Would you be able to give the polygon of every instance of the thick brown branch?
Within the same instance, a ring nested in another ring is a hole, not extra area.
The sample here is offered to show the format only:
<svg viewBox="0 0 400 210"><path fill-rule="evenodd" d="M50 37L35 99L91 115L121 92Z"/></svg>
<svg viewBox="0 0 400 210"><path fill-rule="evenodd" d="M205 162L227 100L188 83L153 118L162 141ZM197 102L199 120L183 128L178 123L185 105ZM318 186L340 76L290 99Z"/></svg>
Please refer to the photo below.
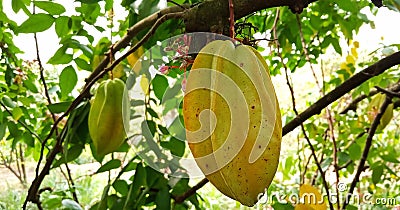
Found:
<svg viewBox="0 0 400 210"><path fill-rule="evenodd" d="M201 31L206 32L211 32L222 33L229 36L229 8L228 1L224 0L214 0L212 1L205 1L189 9L187 13L185 18L186 30L188 32L197 32ZM301 12L303 8L305 8L311 3L318 0L234 0L233 3L235 6L234 11L234 15L235 19L239 19L243 17L253 13L264 9L282 6L289 6L291 10L297 13ZM212 14L209 12L212 11Z"/></svg>
<svg viewBox="0 0 400 210"><path fill-rule="evenodd" d="M314 115L318 114L326 107L333 102L371 78L378 75L383 73L386 70L396 65L400 65L400 52L397 52L385 58L384 58L351 77L339 86L320 99L312 105L283 127L283 135L287 134L301 124Z"/></svg>

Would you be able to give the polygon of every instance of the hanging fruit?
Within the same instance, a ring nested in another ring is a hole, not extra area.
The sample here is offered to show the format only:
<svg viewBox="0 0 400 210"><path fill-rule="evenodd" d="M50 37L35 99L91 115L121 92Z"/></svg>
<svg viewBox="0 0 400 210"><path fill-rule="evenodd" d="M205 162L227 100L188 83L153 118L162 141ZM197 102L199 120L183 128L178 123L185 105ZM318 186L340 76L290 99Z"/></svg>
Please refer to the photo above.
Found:
<svg viewBox="0 0 400 210"><path fill-rule="evenodd" d="M116 150L122 145L126 137L126 131L129 127L129 101L124 82L116 77L115 79L104 80L100 84L91 102L91 106L88 119L89 132L92 139L95 150L98 156L103 156Z"/></svg>
<svg viewBox="0 0 400 210"><path fill-rule="evenodd" d="M184 123L186 128L186 134L190 149L200 169L215 187L224 194L248 206L253 206L267 189L273 179L278 165L282 134L281 116L279 106L269 73L268 67L264 59L254 48L244 45L236 45L230 41L217 40L209 43L200 51L195 60L187 80L186 92L184 97L183 108Z"/></svg>

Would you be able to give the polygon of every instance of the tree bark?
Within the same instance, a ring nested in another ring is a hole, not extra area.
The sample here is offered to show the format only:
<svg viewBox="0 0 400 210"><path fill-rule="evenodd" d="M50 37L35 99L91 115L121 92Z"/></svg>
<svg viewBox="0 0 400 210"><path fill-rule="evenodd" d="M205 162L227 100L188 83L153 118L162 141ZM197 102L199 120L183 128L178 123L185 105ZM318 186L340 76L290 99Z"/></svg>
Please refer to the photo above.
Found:
<svg viewBox="0 0 400 210"><path fill-rule="evenodd" d="M211 32L229 35L229 6L227 0L214 0L212 1L206 1L196 5L187 10L185 17L186 32ZM287 6L295 13L300 13L311 3L318 0L234 0L234 15L235 19L239 19L243 17L258 11L269 8L283 6Z"/></svg>

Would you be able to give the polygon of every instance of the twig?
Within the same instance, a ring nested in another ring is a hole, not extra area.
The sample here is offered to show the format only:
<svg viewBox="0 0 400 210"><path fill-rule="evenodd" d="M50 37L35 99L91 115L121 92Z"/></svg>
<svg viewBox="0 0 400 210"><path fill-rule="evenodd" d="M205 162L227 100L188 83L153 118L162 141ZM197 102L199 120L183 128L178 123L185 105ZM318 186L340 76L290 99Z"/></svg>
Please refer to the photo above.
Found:
<svg viewBox="0 0 400 210"><path fill-rule="evenodd" d="M74 181L72 177L71 172L70 170L67 162L64 163L64 164L66 168L67 172L68 178L67 180L69 181L71 185L70 184L70 188L72 188L72 194L74 201L77 201L75 202L79 203L78 198L76 193L76 189Z"/></svg>
<svg viewBox="0 0 400 210"><path fill-rule="evenodd" d="M400 98L400 93L389 90L387 90L378 86L375 86L375 87L378 91L383 93L387 95L390 95L392 97L396 97Z"/></svg>
<svg viewBox="0 0 400 210"><path fill-rule="evenodd" d="M186 199L195 194L197 190L201 188L206 184L210 181L209 180L205 178L198 183L183 194L178 196L173 197L175 201L177 204L181 203Z"/></svg>
<svg viewBox="0 0 400 210"><path fill-rule="evenodd" d="M363 100L367 98L375 95L379 92L376 88L372 90L367 94L369 95L363 94L362 94L358 96L345 107L340 113L341 114L346 114L347 112L351 110L355 111L357 107L357 104ZM393 92L393 90L397 89L400 86L400 82L398 82L393 85L389 85L386 89Z"/></svg>
<svg viewBox="0 0 400 210"><path fill-rule="evenodd" d="M320 171L322 181L326 192L328 197L330 197L329 187L325 177L325 174L322 169L320 162L318 161L318 157L316 156L316 152L308 136L304 126L303 123L300 124L302 132L310 148L311 152L311 154L317 166L319 173ZM294 95L293 88L291 87L289 82L287 82L288 85L291 92L292 97L293 109L296 115L298 116L298 112L295 107ZM328 199L328 202L331 210L334 210L332 202ZM285 71L285 72L287 76L287 71Z"/></svg>
<svg viewBox="0 0 400 210"><path fill-rule="evenodd" d="M326 110L328 121L328 126L330 131L330 135L329 135L332 142L333 148L333 164L335 171L336 181L335 185L336 194L339 196L340 191L338 190L339 178L339 171L337 170L338 166L338 156L337 154L338 150L336 142L335 134L334 129L334 124L330 109L327 107L326 106ZM340 209L340 201L338 200L336 204L337 205L337 209Z"/></svg>
<svg viewBox="0 0 400 210"><path fill-rule="evenodd" d="M374 95L378 93L379 92L375 89L373 90L371 90L368 95L364 94L362 94L358 96L341 111L340 114L345 114L349 111L351 110L355 111L357 107L357 104L363 100Z"/></svg>
<svg viewBox="0 0 400 210"><path fill-rule="evenodd" d="M27 130L27 131L41 141L42 141L41 137L30 129L24 122L19 119L15 121ZM0 99L0 104L11 117L12 115L12 113L2 101Z"/></svg>
<svg viewBox="0 0 400 210"><path fill-rule="evenodd" d="M322 91L322 89L319 82L313 67L311 62L305 41L304 35L302 29L301 21L300 19L300 15L298 14L294 15L296 16L297 23L299 28L300 38L302 45L302 46L306 60L309 63L311 71L316 82L316 84L319 90Z"/></svg>
<svg viewBox="0 0 400 210"><path fill-rule="evenodd" d="M2 152L0 150L0 156L2 160L1 166L2 165L14 174L18 179L23 186L24 184L24 182L21 176L21 174L16 171L15 170L12 166L11 163L12 161L6 159ZM10 155L12 158L12 151Z"/></svg>
<svg viewBox="0 0 400 210"><path fill-rule="evenodd" d="M283 127L282 135L283 135L288 133L294 129L302 123L314 115L318 114L326 107L333 102L371 78L380 74L381 74L388 69L396 65L400 64L400 51L393 54L382 59L358 73L354 75L333 90L323 97L318 100L312 105L304 111L297 116L291 121Z"/></svg>
<svg viewBox="0 0 400 210"><path fill-rule="evenodd" d="M352 162L353 164L353 160L351 160L347 161L343 166L338 166L336 170L338 170L338 171L342 169L347 168Z"/></svg>
<svg viewBox="0 0 400 210"><path fill-rule="evenodd" d="M156 30L161 24L167 20L172 19L182 18L184 14L184 12L178 12L174 13L171 13L163 15L160 17L158 19L144 37L139 41L123 55L117 59L113 62L111 64L109 67L104 68L104 72L100 72L100 78L107 72L111 70L121 62L127 57L134 52L141 46L153 35ZM96 82L98 76L94 78ZM115 47L113 47L113 50L115 50Z"/></svg>
<svg viewBox="0 0 400 210"><path fill-rule="evenodd" d="M34 33L34 38L36 53L36 58L39 66L40 78L41 81L44 88L44 90L45 96L49 105L53 103L52 102L50 96L48 92L47 84L44 77L44 70L40 57L38 42L36 33ZM41 162L43 158L44 152L45 147L48 140L48 138L47 138L43 140L45 141L41 141L41 150L36 169L35 170L35 176L37 177L39 173L39 170ZM54 123L55 121L56 123L56 117L54 113L50 112ZM33 4L33 14L35 14L35 8L36 8L35 4ZM55 130L56 135L58 135L58 130Z"/></svg>
<svg viewBox="0 0 400 210"><path fill-rule="evenodd" d="M329 187L325 177L325 173L323 172L322 168L315 151L314 147L311 142L308 136L304 126L303 123L300 123L301 129L304 136L311 150L311 154L314 159L315 162L321 175L321 177L327 196L330 197ZM296 108L296 106L294 90L290 82L290 80L288 74L288 69L284 62L282 55L278 48L278 54L285 69L285 74L286 82L290 91L291 95L292 105L293 110L295 113L297 117L299 113ZM274 25L274 39L277 40L276 29L276 25ZM331 210L334 210L332 202L328 199L328 201ZM276 15L276 18L274 24L276 23L279 18L279 8ZM279 46L278 40L276 45Z"/></svg>
<svg viewBox="0 0 400 210"><path fill-rule="evenodd" d="M168 7L143 19L128 29L126 35L119 41L113 45L113 52L117 52L122 49L128 46L133 38L140 32L144 30L149 27L153 26L159 19L161 17L164 15L174 13L185 11L184 7L185 8L189 7L186 5L182 5L180 6ZM106 68L110 61L110 58L108 52L105 57L93 71L91 75L86 79L86 82L92 81L98 74Z"/></svg>
<svg viewBox="0 0 400 210"><path fill-rule="evenodd" d="M300 183L303 184L305 183L305 178L307 171L308 167L307 167L309 164L311 160L312 156L313 155L309 155L306 162L303 173L302 172L301 167L299 168L299 172L301 175Z"/></svg>
<svg viewBox="0 0 400 210"><path fill-rule="evenodd" d="M348 192L346 196L346 198L343 204L342 209L345 209L349 202L357 183L359 182L359 179L361 174L364 169L365 163L367 159L372 143L373 137L379 124L382 117L389 104L391 103L392 97L391 95L386 95L386 97L377 114L374 120L368 133L362 156L358 167L355 175L353 179Z"/></svg>
<svg viewBox="0 0 400 210"><path fill-rule="evenodd" d="M24 155L22 147L22 144L19 144L19 158L21 161L22 176L24 181L24 186L27 187L26 185L27 183L26 166L25 163Z"/></svg>

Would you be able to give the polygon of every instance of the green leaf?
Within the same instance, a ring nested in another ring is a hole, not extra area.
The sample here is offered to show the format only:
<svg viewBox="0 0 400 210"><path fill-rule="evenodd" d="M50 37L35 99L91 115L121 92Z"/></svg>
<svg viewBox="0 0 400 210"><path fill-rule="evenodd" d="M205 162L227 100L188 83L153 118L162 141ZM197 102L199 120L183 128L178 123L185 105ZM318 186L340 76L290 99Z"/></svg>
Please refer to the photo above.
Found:
<svg viewBox="0 0 400 210"><path fill-rule="evenodd" d="M27 132L26 131L23 135L23 137L22 137L24 141L28 146L33 148L35 145L35 139L33 138L31 133ZM1 131L1 124L0 126L0 133ZM0 136L0 141L1 139L1 134Z"/></svg>
<svg viewBox="0 0 400 210"><path fill-rule="evenodd" d="M58 196L54 196L52 197L51 197L47 199L43 199L43 201L42 205L45 206L49 209L60 209L60 208L62 204L62 198Z"/></svg>
<svg viewBox="0 0 400 210"><path fill-rule="evenodd" d="M105 210L109 209L107 207L107 200L108 194L110 187L110 186L108 183L104 188L101 199L100 203L96 204L97 205L95 209L96 210Z"/></svg>
<svg viewBox="0 0 400 210"><path fill-rule="evenodd" d="M353 143L348 149L349 153L349 156L351 160L355 161L360 159L361 158L361 154L362 154L361 148L357 143Z"/></svg>
<svg viewBox="0 0 400 210"><path fill-rule="evenodd" d="M54 2L46 1L34 1L35 6L36 6L43 10L47 12L51 15L59 15L65 12L66 11L64 7L60 4Z"/></svg>
<svg viewBox="0 0 400 210"><path fill-rule="evenodd" d="M55 30L58 37L62 37L67 34L69 33L70 29L69 24L71 24L71 19L69 17L63 16L59 16L55 21Z"/></svg>
<svg viewBox="0 0 400 210"><path fill-rule="evenodd" d="M168 129L172 136L173 136L179 139L185 139L185 129L183 127L183 121L182 116L178 116L180 117L176 117L168 128Z"/></svg>
<svg viewBox="0 0 400 210"><path fill-rule="evenodd" d="M83 59L78 57L79 58L75 58L74 60L77 65L79 68L84 70L91 71L92 68L90 64Z"/></svg>
<svg viewBox="0 0 400 210"><path fill-rule="evenodd" d="M371 170L373 170L372 173L372 182L375 184L379 183L381 181L381 177L383 173L384 166L382 165L378 165Z"/></svg>
<svg viewBox="0 0 400 210"><path fill-rule="evenodd" d="M60 166L61 164L70 162L78 158L82 152L84 146L82 145L73 145L73 146L68 149L68 150L64 152L63 156L58 159L58 160L53 163L52 168L56 168Z"/></svg>
<svg viewBox="0 0 400 210"><path fill-rule="evenodd" d="M37 13L39 14L34 14L32 15L24 22L18 27L16 31L19 33L32 33L41 32L46 30L51 27L51 26L54 22L55 19L50 15L49 14Z"/></svg>
<svg viewBox="0 0 400 210"><path fill-rule="evenodd" d="M108 11L112 9L114 2L114 0L105 0L106 4L105 5L105 10Z"/></svg>
<svg viewBox="0 0 400 210"><path fill-rule="evenodd" d="M129 188L129 187L126 181L124 180L117 180L112 184L114 185L112 185L115 190L123 196L126 196L128 194Z"/></svg>
<svg viewBox="0 0 400 210"><path fill-rule="evenodd" d="M109 171L113 169L117 168L121 166L121 161L117 159L114 159L110 160L110 161L106 163L97 170L96 173L101 173L107 171Z"/></svg>
<svg viewBox="0 0 400 210"><path fill-rule="evenodd" d="M151 139L153 139L153 137L156 131L156 123L154 121L150 120L146 120L146 121L142 123L142 129L143 135ZM145 133L149 135L148 136L146 135L145 134Z"/></svg>
<svg viewBox="0 0 400 210"><path fill-rule="evenodd" d="M164 187L160 189L160 190L156 195L155 204L156 202L157 209L159 209L166 210L171 208L171 200L169 190L167 187Z"/></svg>
<svg viewBox="0 0 400 210"><path fill-rule="evenodd" d="M162 75L158 74L157 74L152 81L152 84L155 96L160 100L162 100L164 94L166 90L169 85L168 86L168 81L166 77Z"/></svg>
<svg viewBox="0 0 400 210"><path fill-rule="evenodd" d="M78 203L73 200L69 199L65 199L63 200L62 201L62 205L65 207L62 209L69 210L82 210L82 208Z"/></svg>
<svg viewBox="0 0 400 210"><path fill-rule="evenodd" d="M24 86L33 93L39 93L39 91L34 82L34 81L31 80L31 78L27 78L29 79L24 79L23 82Z"/></svg>
<svg viewBox="0 0 400 210"><path fill-rule="evenodd" d="M329 38L330 43L334 48L337 53L341 55L342 54L342 50L339 43L339 39L338 38L334 38L330 36L326 38Z"/></svg>
<svg viewBox="0 0 400 210"><path fill-rule="evenodd" d="M324 171L328 169L328 168L331 164L333 160L331 157L326 158L321 164L321 167Z"/></svg>
<svg viewBox="0 0 400 210"><path fill-rule="evenodd" d="M349 21L348 19L342 19L341 17L337 19L338 22L342 32L343 32L344 35L346 39L351 39L352 37L353 29L354 29L352 25Z"/></svg>
<svg viewBox="0 0 400 210"><path fill-rule="evenodd" d="M350 159L349 154L346 152L339 152L338 155L338 161L339 165L343 165L347 163L347 161L351 160Z"/></svg>
<svg viewBox="0 0 400 210"><path fill-rule="evenodd" d="M59 82L60 87L61 91L61 97L64 98L68 96L74 88L77 83L77 75L74 68L72 66L68 66L64 68L60 75Z"/></svg>
<svg viewBox="0 0 400 210"><path fill-rule="evenodd" d="M47 106L51 113L62 113L66 111L68 109L72 102L70 101L66 101L68 102L61 102L53 104L51 104L47 105Z"/></svg>
<svg viewBox="0 0 400 210"><path fill-rule="evenodd" d="M10 107L8 108L13 108L17 105L6 95L1 98L3 99L1 99L5 106Z"/></svg>
<svg viewBox="0 0 400 210"><path fill-rule="evenodd" d="M87 4L92 4L97 3L101 1L104 1L102 0L76 0L76 1Z"/></svg>
<svg viewBox="0 0 400 210"><path fill-rule="evenodd" d="M162 99L162 103L163 103L170 99L174 98L178 96L182 89L181 82L176 82L172 88L167 88L164 94Z"/></svg>
<svg viewBox="0 0 400 210"><path fill-rule="evenodd" d="M159 130L163 133L161 134L168 135L169 133L169 132L167 128L159 124L158 126Z"/></svg>
<svg viewBox="0 0 400 210"><path fill-rule="evenodd" d="M357 210L360 208L353 205L349 205L345 208L348 210Z"/></svg>
<svg viewBox="0 0 400 210"><path fill-rule="evenodd" d="M392 153L391 153L387 155L381 155L381 158L386 161L388 162L395 163L400 163L400 161L396 158L398 158L398 156L395 152L394 154Z"/></svg>
<svg viewBox="0 0 400 210"><path fill-rule="evenodd" d="M357 4L354 3L354 2L347 0L335 0L335 1L341 9L346 10L344 11L355 12L359 11Z"/></svg>
<svg viewBox="0 0 400 210"><path fill-rule="evenodd" d="M384 1L384 5L390 9L397 12L400 12L400 1L398 0L386 0L388 1Z"/></svg>
<svg viewBox="0 0 400 210"><path fill-rule="evenodd" d="M123 209L137 209L136 206L140 204L139 196L141 192L144 187L147 187L146 179L147 175L146 171L142 164L138 164L134 175L132 184L130 186L126 201Z"/></svg>
<svg viewBox="0 0 400 210"><path fill-rule="evenodd" d="M23 115L22 109L19 107L15 107L12 111L12 115L14 120L19 120Z"/></svg>
<svg viewBox="0 0 400 210"><path fill-rule="evenodd" d="M151 108L147 108L146 111L148 113L153 117L155 118L159 118L158 114Z"/></svg>
<svg viewBox="0 0 400 210"><path fill-rule="evenodd" d="M6 130L6 125L7 124L3 123L1 124L0 125L0 141L4 138Z"/></svg>
<svg viewBox="0 0 400 210"><path fill-rule="evenodd" d="M22 0L12 0L11 3L12 8L15 13L18 13L20 9L26 10L26 5L30 3L30 1L24 0L26 1Z"/></svg>
<svg viewBox="0 0 400 210"><path fill-rule="evenodd" d="M82 152L83 148L83 145L74 145L71 147L65 152L66 162L70 162L78 158Z"/></svg>
<svg viewBox="0 0 400 210"><path fill-rule="evenodd" d="M161 141L160 144L163 147L171 151L172 154L177 156L182 157L185 151L185 142L181 140L177 139L173 137L170 137L172 138L168 141Z"/></svg>
<svg viewBox="0 0 400 210"><path fill-rule="evenodd" d="M17 129L20 127L17 124L12 121L8 121L7 126L8 124L8 130L11 136L15 138L17 138L21 136L22 134L21 130Z"/></svg>
<svg viewBox="0 0 400 210"><path fill-rule="evenodd" d="M122 170L123 172L127 172L130 171L135 170L138 164L137 162L133 162L134 159L131 160L133 161L126 164L126 165ZM135 160L137 157L139 156L135 156Z"/></svg>
<svg viewBox="0 0 400 210"><path fill-rule="evenodd" d="M159 10L158 6L159 2L159 0L149 0L145 1L142 1L141 5L140 3L139 5L137 9L138 9L138 13L139 15L138 19L140 20L154 13Z"/></svg>
<svg viewBox="0 0 400 210"><path fill-rule="evenodd" d="M77 40L73 39L66 39L60 43L69 48L77 49L81 49L84 55L85 55L89 58L91 58L93 55L93 53L91 49L87 46L83 44Z"/></svg>
<svg viewBox="0 0 400 210"><path fill-rule="evenodd" d="M281 201L277 200L276 196L273 197L274 199L273 205L270 206L272 206L274 210L292 210L295 208L291 205L289 204L291 203L282 203Z"/></svg>
<svg viewBox="0 0 400 210"><path fill-rule="evenodd" d="M49 59L48 63L51 64L67 64L72 61L73 57L71 54L68 54L66 53L67 47L63 46L59 48L53 56Z"/></svg>

